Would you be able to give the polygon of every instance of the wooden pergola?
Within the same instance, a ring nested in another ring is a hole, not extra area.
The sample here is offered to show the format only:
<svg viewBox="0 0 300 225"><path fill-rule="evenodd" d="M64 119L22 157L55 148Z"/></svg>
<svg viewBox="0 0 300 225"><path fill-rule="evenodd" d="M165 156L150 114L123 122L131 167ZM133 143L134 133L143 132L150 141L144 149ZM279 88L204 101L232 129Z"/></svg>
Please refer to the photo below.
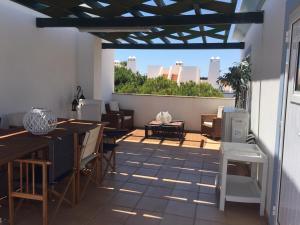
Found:
<svg viewBox="0 0 300 225"><path fill-rule="evenodd" d="M254 12L236 13L237 0L126 0L12 0L15 2L22 4L39 12L49 16L49 18L36 18L36 26L40 28L51 27L75 27L82 31L89 32L105 40L102 46L105 49L244 49L244 43L240 42L228 42L230 29L233 24L263 23L263 19L264 15L262 11Z"/></svg>

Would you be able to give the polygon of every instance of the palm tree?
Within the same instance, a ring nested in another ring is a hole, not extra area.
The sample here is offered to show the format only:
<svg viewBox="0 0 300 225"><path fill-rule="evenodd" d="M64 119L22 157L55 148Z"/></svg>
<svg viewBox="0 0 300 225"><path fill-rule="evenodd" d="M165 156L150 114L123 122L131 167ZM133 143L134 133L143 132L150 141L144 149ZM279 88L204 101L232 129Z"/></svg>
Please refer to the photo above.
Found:
<svg viewBox="0 0 300 225"><path fill-rule="evenodd" d="M248 85L251 80L251 70L250 65L247 59L246 59L239 63L235 63L235 65L229 68L229 72L224 74L224 75L219 77L217 81L220 86L223 87L230 86L235 92L235 106L239 108L246 108L247 94L248 89L249 87Z"/></svg>

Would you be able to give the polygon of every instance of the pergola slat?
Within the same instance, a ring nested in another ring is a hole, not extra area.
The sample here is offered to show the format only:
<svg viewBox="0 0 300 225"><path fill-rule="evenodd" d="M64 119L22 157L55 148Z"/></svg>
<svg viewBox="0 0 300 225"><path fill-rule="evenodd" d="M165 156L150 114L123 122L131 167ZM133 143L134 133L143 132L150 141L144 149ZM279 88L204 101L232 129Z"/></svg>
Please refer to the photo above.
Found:
<svg viewBox="0 0 300 225"><path fill-rule="evenodd" d="M11 0L16 2L46 15L51 18L37 18L36 25L41 28L48 27L73 27L85 29L87 31L91 30L91 33L109 42L103 46L109 47L112 46L123 48L128 48L130 44L132 48L145 48L147 44L150 49L163 48L167 49L178 48L185 48L191 45L190 49L233 48L241 48L241 43L227 43L230 29L232 24L251 23L263 23L264 12L253 12L235 13L237 4L237 0L224 1L214 0L155 0L151 1L147 0L130 0L126 1L122 0ZM216 43L211 43L213 39L216 39ZM103 29L109 27L108 31Z"/></svg>
<svg viewBox="0 0 300 225"><path fill-rule="evenodd" d="M212 43L198 44L194 43L182 44L114 44L106 43L102 44L102 48L105 49L184 49L182 50L187 49L185 50L192 49L240 49L244 49L246 43L240 42L237 43Z"/></svg>
<svg viewBox="0 0 300 225"><path fill-rule="evenodd" d="M151 16L135 18L136 17L101 18L37 18L36 23L37 27L41 28L46 27L75 27L90 28L113 27L117 28L124 27L146 27L169 26L194 25L206 25L229 24L236 24L259 23L263 23L263 12L248 12L246 13L218 14L197 15L167 16Z"/></svg>

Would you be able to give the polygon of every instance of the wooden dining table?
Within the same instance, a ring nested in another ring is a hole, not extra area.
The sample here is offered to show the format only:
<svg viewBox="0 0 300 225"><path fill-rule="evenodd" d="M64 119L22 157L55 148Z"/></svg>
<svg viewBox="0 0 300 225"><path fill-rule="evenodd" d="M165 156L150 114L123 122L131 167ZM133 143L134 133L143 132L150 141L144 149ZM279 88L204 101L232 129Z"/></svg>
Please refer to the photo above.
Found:
<svg viewBox="0 0 300 225"><path fill-rule="evenodd" d="M64 118L58 120L58 123L56 129L46 135L37 136L30 133L23 128L19 128L6 130L0 130L0 166L5 165L9 162L23 157L29 154L42 150L47 150L49 146L49 142L53 139L68 134L72 133L74 142L74 168L76 172L75 179L75 203L78 203L80 198L80 136L100 125L108 125L102 122L85 120L69 119L62 119Z"/></svg>

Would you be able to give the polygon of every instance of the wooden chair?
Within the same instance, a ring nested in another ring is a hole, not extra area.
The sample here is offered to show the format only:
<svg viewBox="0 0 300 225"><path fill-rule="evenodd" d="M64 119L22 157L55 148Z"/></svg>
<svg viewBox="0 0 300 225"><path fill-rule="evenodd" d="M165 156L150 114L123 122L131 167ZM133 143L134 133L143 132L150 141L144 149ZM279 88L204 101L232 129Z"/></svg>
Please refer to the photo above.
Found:
<svg viewBox="0 0 300 225"><path fill-rule="evenodd" d="M58 197L58 201L53 213L52 221L55 217L64 201L73 207L75 200L75 185L74 150L73 135L66 135L66 136L55 139L49 141L48 158L50 160L34 159L20 159L9 163L8 168L8 189L9 215L10 225L14 225L15 210L14 203L14 199L19 199L21 203L25 200L30 200L42 202L43 218L42 216L43 225L48 225L48 192L53 196ZM62 192L55 191L55 185L64 181L67 183ZM72 189L71 199L70 200L66 198L67 192ZM17 177L18 183L16 181L15 177ZM18 207L20 209L21 204Z"/></svg>
<svg viewBox="0 0 300 225"><path fill-rule="evenodd" d="M102 168L99 166L102 166L100 149L100 145L102 141L103 135L104 126L102 125L86 133L83 143L81 147L80 166L80 170L83 174L88 176L88 178L85 183L81 194L81 198L83 198L85 194L87 188L90 181L94 181L97 184L99 184L102 177L101 172L102 174Z"/></svg>
<svg viewBox="0 0 300 225"><path fill-rule="evenodd" d="M29 159L21 159L9 163L8 168L8 187L9 211L10 225L14 225L15 210L14 203L14 199L26 200L32 200L42 202L43 216L43 225L48 225L48 193L58 198L58 201L53 213L50 224L52 223L56 216L63 202L65 202L74 207L75 197L75 176L76 172L83 171L89 176L84 186L83 191L81 196L83 196L88 185L93 175L99 179L99 165L100 159L99 148L103 133L103 126L97 126L96 128L86 133L81 149L80 162L80 168L76 169L74 166L74 149L73 136L69 134L68 138L62 138L55 140L55 144L49 146L49 152L48 156L49 160ZM55 185L64 180L68 181L64 189L61 194L54 189ZM18 164L19 170L19 187L15 189L14 179L16 166L13 164ZM67 199L66 196L71 187L72 189L71 200ZM89 167L91 162L93 166Z"/></svg>
<svg viewBox="0 0 300 225"><path fill-rule="evenodd" d="M109 171L110 170L113 172L117 171L116 170L116 147L118 146L117 141L117 139L127 134L127 130L118 130L106 129L104 132L103 154L103 159L106 165L105 164L103 179L105 176Z"/></svg>

